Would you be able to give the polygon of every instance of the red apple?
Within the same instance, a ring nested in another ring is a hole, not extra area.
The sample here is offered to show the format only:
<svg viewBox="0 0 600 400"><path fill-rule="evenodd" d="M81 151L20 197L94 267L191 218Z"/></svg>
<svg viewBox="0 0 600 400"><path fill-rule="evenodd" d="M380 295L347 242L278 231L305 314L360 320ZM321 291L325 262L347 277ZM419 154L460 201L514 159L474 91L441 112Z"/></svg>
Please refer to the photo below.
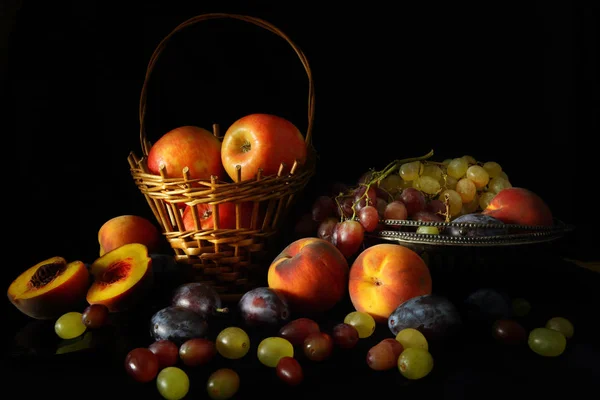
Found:
<svg viewBox="0 0 600 400"><path fill-rule="evenodd" d="M273 261L268 270L268 287L282 291L292 309L299 312L318 313L327 311L340 302L347 290L349 266L345 256L330 242L322 239L311 237L299 239L289 244Z"/></svg>
<svg viewBox="0 0 600 400"><path fill-rule="evenodd" d="M149 171L153 174L160 175L160 166L165 165L166 178L178 178L183 177L183 169L188 166L190 179L196 179L209 180L213 174L223 180L225 175L221 160L221 142L211 131L195 126L183 126L174 129L163 135L157 142L153 144L148 154L147 161Z"/></svg>
<svg viewBox="0 0 600 400"><path fill-rule="evenodd" d="M252 114L241 118L233 123L224 135L221 150L221 161L226 172L232 180L237 181L237 173L236 166L241 166L241 181L253 179L261 167L263 176L275 175L279 170L280 164L284 163L288 171L297 160L300 165L305 162L307 154L305 140L299 129L289 121L281 117L267 114Z"/></svg>
<svg viewBox="0 0 600 400"><path fill-rule="evenodd" d="M219 229L236 229L236 207L234 202L221 203L217 205L219 216ZM198 211L198 214L201 230L209 230L214 228L214 217L211 205L204 203L195 206ZM254 202L244 202L241 206L241 228L250 228ZM182 217L185 230L196 230L194 219L192 211L192 207L186 205ZM260 227L261 220L259 218L257 227Z"/></svg>
<svg viewBox="0 0 600 400"><path fill-rule="evenodd" d="M545 226L549 226L553 225L553 216L549 207L540 196L527 189L515 187L506 188L497 193L482 213L495 218L507 224L536 225Z"/></svg>

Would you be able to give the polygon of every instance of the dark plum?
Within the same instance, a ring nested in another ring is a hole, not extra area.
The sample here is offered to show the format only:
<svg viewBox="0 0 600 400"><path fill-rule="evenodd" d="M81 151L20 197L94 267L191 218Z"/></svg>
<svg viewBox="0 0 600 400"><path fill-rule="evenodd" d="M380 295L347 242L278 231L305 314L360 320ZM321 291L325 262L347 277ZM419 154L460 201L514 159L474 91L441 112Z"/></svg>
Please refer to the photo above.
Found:
<svg viewBox="0 0 600 400"><path fill-rule="evenodd" d="M504 293L492 288L481 288L471 293L465 300L466 313L472 322L487 322L492 323L496 320L501 319L507 319L512 317L512 303L510 297Z"/></svg>
<svg viewBox="0 0 600 400"><path fill-rule="evenodd" d="M471 227L460 227L450 226L445 229L445 233L454 236L473 237L502 235L508 232L506 228ZM450 222L455 223L464 223L487 224L498 224L503 225L503 222L493 217L479 213L470 213L458 217Z"/></svg>
<svg viewBox="0 0 600 400"><path fill-rule="evenodd" d="M443 296L431 294L414 297L400 304L388 318L388 326L391 332L396 335L402 330L408 328L413 328L418 330L425 336L428 341L442 341L455 335L462 327L462 321L459 311L452 302Z"/></svg>
<svg viewBox="0 0 600 400"><path fill-rule="evenodd" d="M223 308L221 298L214 288L205 283L197 282L182 284L175 290L172 296L172 306L188 309L198 314L205 319L209 319L213 316L229 312L227 308Z"/></svg>
<svg viewBox="0 0 600 400"><path fill-rule="evenodd" d="M287 300L282 293L271 288L265 287L258 287L247 292L241 297L238 303L238 309L241 317L248 326L261 326L265 325L276 326L282 325L290 319L290 312Z"/></svg>
<svg viewBox="0 0 600 400"><path fill-rule="evenodd" d="M169 340L179 345L188 340L194 338L201 338L206 336L208 329L208 324L204 318L199 314L187 309L179 307L169 306L158 311L151 317L150 332L155 341L164 340Z"/></svg>

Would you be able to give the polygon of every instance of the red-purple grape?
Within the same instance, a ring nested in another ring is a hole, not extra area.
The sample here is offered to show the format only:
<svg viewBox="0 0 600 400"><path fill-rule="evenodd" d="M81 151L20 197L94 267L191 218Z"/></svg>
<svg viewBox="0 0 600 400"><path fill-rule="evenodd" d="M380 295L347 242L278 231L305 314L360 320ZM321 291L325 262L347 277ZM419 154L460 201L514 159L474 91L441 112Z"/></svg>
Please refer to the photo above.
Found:
<svg viewBox="0 0 600 400"><path fill-rule="evenodd" d="M355 327L349 324L343 323L339 323L333 327L331 336L334 344L343 349L348 349L352 348L356 346L359 340L359 336L358 332Z"/></svg>
<svg viewBox="0 0 600 400"><path fill-rule="evenodd" d="M384 211L384 219L395 220L406 220L408 217L408 211L406 206L401 200L395 200L389 203L388 203Z"/></svg>
<svg viewBox="0 0 600 400"><path fill-rule="evenodd" d="M333 349L333 341L330 335L324 332L316 332L308 335L305 340L303 345L303 349L305 356L309 359L313 361L322 361L330 357L332 353Z"/></svg>
<svg viewBox="0 0 600 400"><path fill-rule="evenodd" d="M82 314L82 321L84 325L88 328L92 329L96 329L106 325L109 319L109 312L108 308L104 305L100 304L92 304L87 307Z"/></svg>
<svg viewBox="0 0 600 400"><path fill-rule="evenodd" d="M446 207L443 201L442 201L438 199L433 199L428 203L425 210L439 215L440 214L444 214L446 211Z"/></svg>
<svg viewBox="0 0 600 400"><path fill-rule="evenodd" d="M312 219L317 222L320 222L333 215L334 215L337 206L334 199L331 196L322 195L318 196L312 206Z"/></svg>
<svg viewBox="0 0 600 400"><path fill-rule="evenodd" d="M187 366L198 366L208 364L215 356L217 352L215 343L213 341L203 338L193 338L183 343L179 349L179 356L184 364Z"/></svg>
<svg viewBox="0 0 600 400"><path fill-rule="evenodd" d="M346 220L337 224L332 237L332 242L347 259L357 253L364 240L364 233L365 231L362 225L356 220Z"/></svg>
<svg viewBox="0 0 600 400"><path fill-rule="evenodd" d="M400 342L393 338L386 338L381 341L369 349L367 353L366 360L369 367L374 370L388 370L397 367L398 358L404 349L403 345Z"/></svg>
<svg viewBox="0 0 600 400"><path fill-rule="evenodd" d="M367 187L366 185L362 185L355 189L354 204L355 202L355 210L358 211L367 205L371 205L375 204L377 197L376 192L376 188L374 185Z"/></svg>
<svg viewBox="0 0 600 400"><path fill-rule="evenodd" d="M354 212L352 206L353 208L354 201L353 197L344 197L346 196L338 198L338 202L339 204L336 211L337 211L337 216L339 217L348 218L352 217Z"/></svg>
<svg viewBox="0 0 600 400"><path fill-rule="evenodd" d="M499 341L506 344L518 344L526 342L527 338L527 332L523 326L518 322L514 320L510 319L501 319L496 321L493 325L492 332L494 338Z"/></svg>
<svg viewBox="0 0 600 400"><path fill-rule="evenodd" d="M388 201L387 201L382 198L378 197L376 201L376 206L378 213L380 219L383 219L385 210L388 204Z"/></svg>
<svg viewBox="0 0 600 400"><path fill-rule="evenodd" d="M148 348L151 351L155 354L158 360L159 366L159 370L167 367L173 366L177 363L179 356L179 350L177 346L174 342L167 340L159 340L151 344Z"/></svg>
<svg viewBox="0 0 600 400"><path fill-rule="evenodd" d="M287 356L281 358L278 363L276 367L276 374L279 379L291 386L295 386L299 384L303 381L304 377L303 370L301 366L297 360L292 357Z"/></svg>
<svg viewBox="0 0 600 400"><path fill-rule="evenodd" d="M279 332L279 336L288 340L291 344L295 346L299 346L303 345L304 341L309 334L317 332L320 332L320 328L317 322L311 319L304 317L302 317L289 322L281 328Z"/></svg>
<svg viewBox="0 0 600 400"><path fill-rule="evenodd" d="M326 240L330 242L332 241L333 232L337 223L339 222L337 218L333 217L329 217L322 221L319 225L317 232L317 237Z"/></svg>
<svg viewBox="0 0 600 400"><path fill-rule="evenodd" d="M416 221L429 222L444 222L444 218L440 215L432 212L430 211L422 210L413 214L411 218Z"/></svg>
<svg viewBox="0 0 600 400"><path fill-rule="evenodd" d="M405 205L407 209L408 216L411 217L416 213L425 209L426 205L426 198L422 192L415 188L410 187L406 188L400 193L399 198Z"/></svg>
<svg viewBox="0 0 600 400"><path fill-rule="evenodd" d="M377 210L374 205L369 205L360 209L358 213L358 219L360 223L363 227L366 232L373 232L377 228L379 221L379 215Z"/></svg>
<svg viewBox="0 0 600 400"><path fill-rule="evenodd" d="M157 376L159 368L158 359L154 353L147 348L135 348L128 353L125 359L125 368L128 374L135 380L139 382L148 382L152 380Z"/></svg>

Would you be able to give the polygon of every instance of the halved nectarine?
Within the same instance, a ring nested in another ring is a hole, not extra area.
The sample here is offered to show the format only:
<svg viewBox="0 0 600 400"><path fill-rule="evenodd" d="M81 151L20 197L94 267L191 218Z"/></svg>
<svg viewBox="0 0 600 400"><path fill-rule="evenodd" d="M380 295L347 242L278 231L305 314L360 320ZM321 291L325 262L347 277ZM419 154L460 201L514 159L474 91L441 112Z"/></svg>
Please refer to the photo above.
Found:
<svg viewBox="0 0 600 400"><path fill-rule="evenodd" d="M80 261L67 262L63 257L52 257L41 262L26 270L13 281L8 288L7 295L12 304L23 313L35 319L50 319L55 318L70 310L84 300L90 283L89 273L84 263Z"/></svg>
<svg viewBox="0 0 600 400"><path fill-rule="evenodd" d="M103 304L112 312L117 312L129 310L139 303L146 295L153 283L152 260L148 253L148 248L144 245L137 243L130 243L117 248L105 254L97 259L91 264L90 271L94 277L94 281L87 293L86 298L89 304Z"/></svg>

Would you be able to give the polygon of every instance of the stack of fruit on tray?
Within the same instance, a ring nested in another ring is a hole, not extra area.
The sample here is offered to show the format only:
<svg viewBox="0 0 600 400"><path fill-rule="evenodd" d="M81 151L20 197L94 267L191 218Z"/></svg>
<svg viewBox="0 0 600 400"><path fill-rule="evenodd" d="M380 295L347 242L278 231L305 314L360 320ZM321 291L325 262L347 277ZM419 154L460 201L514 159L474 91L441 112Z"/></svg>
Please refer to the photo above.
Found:
<svg viewBox="0 0 600 400"><path fill-rule="evenodd" d="M33 319L51 321L56 336L65 341L56 353L86 349L86 335L124 321L119 315L143 314L149 303L160 302L137 329L145 334L146 341L128 348L119 367L135 382L155 382L157 391L166 400L178 400L201 389L213 399L228 399L243 389L244 382L233 361L251 357L266 374L274 374L284 385L295 386L305 383L305 370L315 363L335 362L337 352L352 352L373 371L398 370L397 378L415 383L431 375L437 351L463 330L466 322L480 319L498 341L513 345L525 344L539 356L560 357L574 331L570 319L549 315L546 325L526 328L517 318L527 314L532 306L524 299L515 299L490 287L474 291L460 305L434 291L431 272L421 256L409 248L392 242L361 247L365 233L381 229L381 219L412 219L420 221L453 221L472 214L506 223L550 225L554 219L540 198L525 189L514 189L497 163L477 164L467 156L440 163L425 162L427 157L394 163L382 173L368 173L355 188L336 189L333 195L318 197L309 215L311 231L285 244L267 266L266 286L250 288L238 301L226 303L210 283L187 282L168 287L164 278L165 263L175 265L174 256L154 253L162 238L158 229L143 216L119 215L105 222L97 232L101 255L89 263L55 256L24 270L8 288L8 298L17 309ZM213 368L209 376L199 381L193 371L199 367ZM302 220L296 233L300 233L307 220ZM156 293L169 293L164 299Z"/></svg>

